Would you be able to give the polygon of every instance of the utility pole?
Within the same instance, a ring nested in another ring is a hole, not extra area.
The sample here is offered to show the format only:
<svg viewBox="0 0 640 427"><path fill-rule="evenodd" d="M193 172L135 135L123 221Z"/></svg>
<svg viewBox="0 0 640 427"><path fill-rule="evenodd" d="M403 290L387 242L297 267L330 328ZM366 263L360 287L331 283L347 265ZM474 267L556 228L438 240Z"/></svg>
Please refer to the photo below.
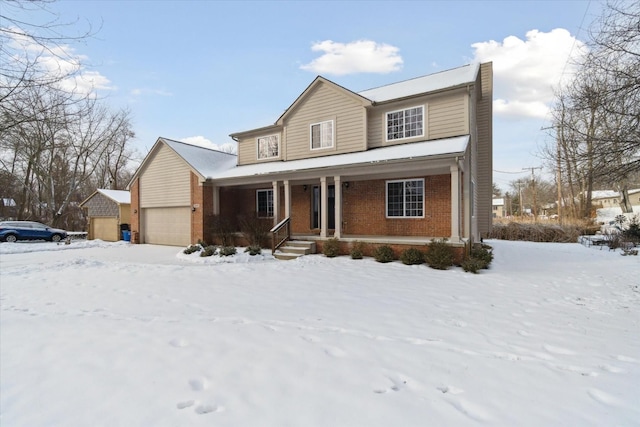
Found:
<svg viewBox="0 0 640 427"><path fill-rule="evenodd" d="M532 209L534 217L534 221L537 221L537 195L535 177L534 170L537 169L542 169L542 167L529 167L527 168L523 168L523 170L531 170L531 180L532 192L533 202Z"/></svg>

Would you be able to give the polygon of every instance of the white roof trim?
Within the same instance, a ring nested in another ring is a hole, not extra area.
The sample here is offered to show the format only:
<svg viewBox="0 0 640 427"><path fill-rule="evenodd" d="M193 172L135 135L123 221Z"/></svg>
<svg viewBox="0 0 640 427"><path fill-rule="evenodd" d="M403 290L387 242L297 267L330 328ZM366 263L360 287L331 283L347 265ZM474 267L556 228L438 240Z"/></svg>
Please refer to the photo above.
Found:
<svg viewBox="0 0 640 427"><path fill-rule="evenodd" d="M437 156L444 156L449 155L453 156L463 154L466 150L469 140L469 134L458 137L404 144L374 149L362 152L325 156L307 159L288 161L280 161L256 164L238 166L224 170L220 169L206 178L214 180L245 177L311 170L334 167L359 166L370 164L378 164L390 161Z"/></svg>

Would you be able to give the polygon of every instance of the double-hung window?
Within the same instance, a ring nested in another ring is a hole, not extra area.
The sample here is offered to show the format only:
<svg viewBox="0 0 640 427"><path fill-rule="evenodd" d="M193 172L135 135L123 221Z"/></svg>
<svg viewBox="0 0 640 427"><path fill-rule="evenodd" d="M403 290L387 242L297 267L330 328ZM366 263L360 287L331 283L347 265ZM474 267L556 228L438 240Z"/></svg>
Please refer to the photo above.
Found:
<svg viewBox="0 0 640 427"><path fill-rule="evenodd" d="M334 146L334 124L333 120L329 120L324 122L312 124L310 130L311 148L312 150L330 148Z"/></svg>
<svg viewBox="0 0 640 427"><path fill-rule="evenodd" d="M256 195L257 203L256 201L257 211L257 216L261 218L269 218L274 216L273 193L272 188L267 190L257 190Z"/></svg>
<svg viewBox="0 0 640 427"><path fill-rule="evenodd" d="M276 158L279 156L279 139L278 135L269 135L271 136L257 137L257 157L260 161L260 159Z"/></svg>
<svg viewBox="0 0 640 427"><path fill-rule="evenodd" d="M401 218L420 217L424 217L424 179L412 179L410 180L395 180L386 182L386 209L387 217Z"/></svg>
<svg viewBox="0 0 640 427"><path fill-rule="evenodd" d="M418 106L410 108L386 113L386 119L387 141L407 138L424 136L424 106Z"/></svg>

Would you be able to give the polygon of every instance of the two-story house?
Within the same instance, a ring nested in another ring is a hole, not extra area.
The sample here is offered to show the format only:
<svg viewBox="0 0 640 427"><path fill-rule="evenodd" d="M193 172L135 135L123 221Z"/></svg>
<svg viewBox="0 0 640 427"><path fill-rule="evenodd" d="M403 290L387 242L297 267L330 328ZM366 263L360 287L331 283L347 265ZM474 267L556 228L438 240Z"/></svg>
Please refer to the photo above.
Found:
<svg viewBox="0 0 640 427"><path fill-rule="evenodd" d="M240 213L251 212L259 217L271 218L273 225L287 222L292 238L316 241L319 246L327 239L335 237L345 246L356 240L372 244L390 244L397 248L422 245L434 238L446 238L452 245L461 248L468 242L477 241L491 229L492 216L492 63L465 66L357 93L318 76L272 125L231 134L238 145L238 157L160 138L134 176L130 184L133 240L145 243L190 244L203 237L211 214L230 218Z"/></svg>

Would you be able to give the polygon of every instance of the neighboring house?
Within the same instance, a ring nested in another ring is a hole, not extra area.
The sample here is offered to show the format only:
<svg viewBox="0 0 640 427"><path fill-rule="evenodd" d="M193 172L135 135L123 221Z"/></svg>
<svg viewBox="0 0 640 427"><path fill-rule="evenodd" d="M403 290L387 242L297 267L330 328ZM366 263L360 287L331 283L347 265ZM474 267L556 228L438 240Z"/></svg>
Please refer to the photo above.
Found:
<svg viewBox="0 0 640 427"><path fill-rule="evenodd" d="M597 190L592 192L592 204L596 206L600 206L604 208L620 207L621 196L619 192L611 190ZM636 206L640 205L640 189L631 189L627 191L629 196L629 201L632 206Z"/></svg>
<svg viewBox="0 0 640 427"><path fill-rule="evenodd" d="M458 68L357 93L351 91L319 76L302 93L274 124L230 135L238 144L238 156L159 138L129 184L131 196L133 242L179 245L212 240L209 231L213 214L232 220L239 214L250 213L270 220L274 224L289 221L292 237L316 241L320 247L326 239L337 237L345 248L353 241L392 245L396 248L424 245L434 238L445 238L459 249L489 233L492 221L492 63Z"/></svg>
<svg viewBox="0 0 640 427"><path fill-rule="evenodd" d="M117 241L123 239L122 230L129 230L131 220L130 199L130 191L98 189L90 196L80 204L80 207L86 210L89 224L88 229L88 239L98 239L106 241Z"/></svg>
<svg viewBox="0 0 640 427"><path fill-rule="evenodd" d="M492 204L493 218L504 218L506 215L505 205L505 201L504 198L493 198L492 200Z"/></svg>

